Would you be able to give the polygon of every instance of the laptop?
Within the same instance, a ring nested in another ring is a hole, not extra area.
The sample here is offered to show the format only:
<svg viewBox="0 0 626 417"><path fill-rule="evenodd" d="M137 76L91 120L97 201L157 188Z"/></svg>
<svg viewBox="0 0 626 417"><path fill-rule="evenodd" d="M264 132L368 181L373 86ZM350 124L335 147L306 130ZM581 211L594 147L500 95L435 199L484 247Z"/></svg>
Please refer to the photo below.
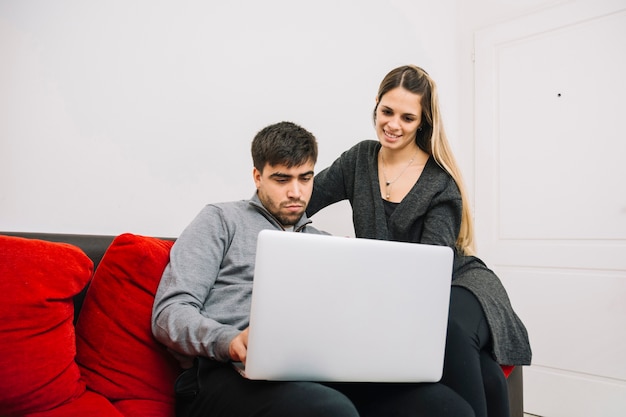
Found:
<svg viewBox="0 0 626 417"><path fill-rule="evenodd" d="M367 382L437 382L442 374L454 251L449 247L269 230L263 230L258 237L255 271L252 294L247 359L242 374L249 379L285 381Z"/></svg>

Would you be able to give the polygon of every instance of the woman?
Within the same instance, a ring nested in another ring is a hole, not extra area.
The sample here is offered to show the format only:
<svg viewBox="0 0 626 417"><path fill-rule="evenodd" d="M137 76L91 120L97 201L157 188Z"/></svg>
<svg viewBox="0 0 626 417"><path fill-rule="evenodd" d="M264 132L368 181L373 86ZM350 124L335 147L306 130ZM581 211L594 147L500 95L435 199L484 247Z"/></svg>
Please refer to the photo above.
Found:
<svg viewBox="0 0 626 417"><path fill-rule="evenodd" d="M328 205L348 198L352 206L354 227L357 237L451 246L455 251L449 322L442 382L456 391L472 405L477 417L510 416L506 380L499 365L529 365L531 360L531 351L525 327L513 310L506 292L497 276L474 254L474 237L469 203L458 166L451 151L442 123L435 83L425 71L415 66L402 66L391 71L380 84L373 116L378 141L363 141L342 154L332 165L315 176L313 194L306 213L311 216Z"/></svg>

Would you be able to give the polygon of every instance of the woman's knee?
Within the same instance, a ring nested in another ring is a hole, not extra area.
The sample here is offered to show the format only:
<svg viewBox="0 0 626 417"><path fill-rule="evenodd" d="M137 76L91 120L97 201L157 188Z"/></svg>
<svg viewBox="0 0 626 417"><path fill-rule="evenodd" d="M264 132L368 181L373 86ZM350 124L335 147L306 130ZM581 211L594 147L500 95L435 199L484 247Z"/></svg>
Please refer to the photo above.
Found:
<svg viewBox="0 0 626 417"><path fill-rule="evenodd" d="M448 322L448 338L454 344L473 348L476 353L490 342L490 334L483 310L475 296L468 290L464 288L453 286L451 290L449 315Z"/></svg>
<svg viewBox="0 0 626 417"><path fill-rule="evenodd" d="M459 417L475 417L474 411L470 404L460 395L450 388L442 384L425 384L416 392L413 399L414 403L412 407L415 411L411 413L401 414L396 415L419 416Z"/></svg>
<svg viewBox="0 0 626 417"><path fill-rule="evenodd" d="M504 399L508 399L508 386L506 378L501 368L487 351L483 350L481 353L481 365L483 380L483 382L487 396L503 398Z"/></svg>

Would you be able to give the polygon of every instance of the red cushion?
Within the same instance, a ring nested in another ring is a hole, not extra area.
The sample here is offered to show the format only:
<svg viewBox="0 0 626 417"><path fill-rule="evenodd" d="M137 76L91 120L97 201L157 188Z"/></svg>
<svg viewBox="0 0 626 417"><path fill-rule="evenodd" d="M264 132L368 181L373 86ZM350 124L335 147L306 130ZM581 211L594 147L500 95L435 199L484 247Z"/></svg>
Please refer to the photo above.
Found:
<svg viewBox="0 0 626 417"><path fill-rule="evenodd" d="M169 417L174 415L173 383L180 371L177 363L164 347L154 339L151 330L151 314L154 296L163 271L169 260L169 252L173 242L150 237L122 234L111 243L98 267L86 296L77 325L77 360L88 388L103 395L116 405L132 404L132 400L139 400L141 404L154 403L154 408L159 411L148 415Z"/></svg>
<svg viewBox="0 0 626 417"><path fill-rule="evenodd" d="M84 287L92 275L93 263L79 248L71 245L16 237L0 236L0 331L0 408L2 416L22 415L51 409L81 396L85 391L85 385L80 379L79 369L74 361L75 351L75 336L73 324L73 297Z"/></svg>
<svg viewBox="0 0 626 417"><path fill-rule="evenodd" d="M174 411L171 405L156 401L148 400L135 399L131 400L121 400L115 402L115 406L124 416L159 417L166 415L174 416Z"/></svg>
<svg viewBox="0 0 626 417"><path fill-rule="evenodd" d="M87 390L85 393L75 400L51 410L24 415L23 417L124 417L124 414L120 413L108 400L99 394Z"/></svg>

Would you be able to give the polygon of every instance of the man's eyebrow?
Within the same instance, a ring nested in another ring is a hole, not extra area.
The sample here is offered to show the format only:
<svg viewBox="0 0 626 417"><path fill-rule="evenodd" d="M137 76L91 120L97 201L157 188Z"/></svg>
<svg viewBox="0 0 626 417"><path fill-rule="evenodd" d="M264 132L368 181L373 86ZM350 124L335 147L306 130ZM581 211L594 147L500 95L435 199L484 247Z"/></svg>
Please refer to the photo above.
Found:
<svg viewBox="0 0 626 417"><path fill-rule="evenodd" d="M291 178L294 176L293 175L280 172L276 172L271 174L269 177L272 178L283 178L283 179L287 178ZM311 170L300 174L298 174L298 178L299 177L313 176L315 171Z"/></svg>
<svg viewBox="0 0 626 417"><path fill-rule="evenodd" d="M275 172L270 175L270 178L291 178L292 176L292 175L280 172Z"/></svg>

